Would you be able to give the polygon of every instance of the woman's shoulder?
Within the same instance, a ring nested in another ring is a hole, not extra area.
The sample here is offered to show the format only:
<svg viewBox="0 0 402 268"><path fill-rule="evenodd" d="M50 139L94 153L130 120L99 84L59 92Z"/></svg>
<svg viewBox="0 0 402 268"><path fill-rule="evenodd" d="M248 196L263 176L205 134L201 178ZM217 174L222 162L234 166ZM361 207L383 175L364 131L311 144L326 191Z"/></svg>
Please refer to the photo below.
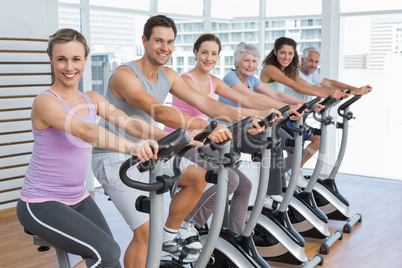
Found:
<svg viewBox="0 0 402 268"><path fill-rule="evenodd" d="M279 68L271 64L264 67L266 68L262 69L266 71L266 72L270 72L274 71L275 72L279 72L277 71L281 72Z"/></svg>
<svg viewBox="0 0 402 268"><path fill-rule="evenodd" d="M231 82L235 81L240 80L237 76L235 71L233 70L232 70L226 74L223 79L224 82L228 82L233 81Z"/></svg>
<svg viewBox="0 0 402 268"><path fill-rule="evenodd" d="M33 104L34 105L39 103L41 105L47 105L48 102L58 101L59 103L60 101L49 89L38 94L35 98Z"/></svg>

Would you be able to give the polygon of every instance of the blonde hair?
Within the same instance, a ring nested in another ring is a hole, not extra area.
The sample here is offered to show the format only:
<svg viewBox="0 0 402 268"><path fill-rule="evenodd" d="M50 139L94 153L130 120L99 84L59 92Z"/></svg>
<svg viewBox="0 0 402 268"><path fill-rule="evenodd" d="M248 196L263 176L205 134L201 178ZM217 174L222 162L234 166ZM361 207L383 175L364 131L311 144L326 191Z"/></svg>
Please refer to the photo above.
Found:
<svg viewBox="0 0 402 268"><path fill-rule="evenodd" d="M85 58L89 55L90 51L90 49L84 36L76 30L68 28L58 29L54 34L49 37L47 52L48 55L51 59L53 50L55 44L61 43L65 43L73 41L77 41L83 44L85 52ZM53 85L56 79L55 77L53 68L51 68L51 82Z"/></svg>
<svg viewBox="0 0 402 268"><path fill-rule="evenodd" d="M64 29L60 29L50 36L48 43L47 53L51 58L52 56L52 51L55 44L61 43L65 43L73 41L77 41L83 44L85 51L85 57L89 56L90 49L84 36L79 32L73 29L67 28L62 28Z"/></svg>

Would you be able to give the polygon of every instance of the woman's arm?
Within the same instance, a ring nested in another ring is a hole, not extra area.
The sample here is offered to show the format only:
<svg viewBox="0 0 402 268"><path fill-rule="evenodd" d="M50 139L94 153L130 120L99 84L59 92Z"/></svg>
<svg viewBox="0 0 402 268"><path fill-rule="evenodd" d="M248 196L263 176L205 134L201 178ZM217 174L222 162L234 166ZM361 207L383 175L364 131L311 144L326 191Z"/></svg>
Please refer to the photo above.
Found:
<svg viewBox="0 0 402 268"><path fill-rule="evenodd" d="M214 79L215 91L218 95L239 104L244 107L249 108L260 110L275 108L279 108L275 100L261 94L256 93L249 89L241 83L236 83L230 87L224 82L217 78ZM242 93L249 91L248 95Z"/></svg>
<svg viewBox="0 0 402 268"><path fill-rule="evenodd" d="M261 82L254 90L257 93L259 93L267 96L282 102L294 105L300 104L306 102L282 92L273 89L269 87L265 84Z"/></svg>
<svg viewBox="0 0 402 268"><path fill-rule="evenodd" d="M269 96L255 92L249 88L247 88L239 79L239 82L234 83L229 87L240 93L246 96L250 97L254 99L259 99L265 102L271 107L275 109L279 109L289 104L291 105L291 110L290 108L289 113L295 114L297 116L292 118L299 118L301 115L297 112L297 108L304 102L300 100L293 103L288 103L281 100L278 100ZM272 88L271 91L275 91ZM274 96L274 93L270 95ZM269 87L266 88L270 89Z"/></svg>
<svg viewBox="0 0 402 268"><path fill-rule="evenodd" d="M295 91L302 94L307 95L323 97L327 97L329 94L334 96L338 94L336 94L336 89L334 89L312 85L307 82L298 75L296 75L296 79L294 80L288 77L280 70L276 67L272 65L268 65L262 70L261 75L261 81L264 81L263 78L271 82L275 81L279 83L283 84L291 88Z"/></svg>
<svg viewBox="0 0 402 268"><path fill-rule="evenodd" d="M94 124L87 123L72 115L67 113L60 101L49 95L44 94L38 96L33 103L32 112L32 121L35 128L42 129L53 127L74 136L95 147L99 148L128 154L135 155L142 161L146 161L150 158L156 158L156 155L158 147L157 142L151 140L143 141L138 144L120 137ZM156 146L156 148L153 153L149 145Z"/></svg>
<svg viewBox="0 0 402 268"><path fill-rule="evenodd" d="M211 118L215 118L225 114L225 121L232 122L236 122L241 120L245 118L214 99L204 95L195 90L179 76L175 74L174 75L170 75L173 70L165 72L171 81L172 87L170 92L175 96L181 100L196 108L201 112Z"/></svg>

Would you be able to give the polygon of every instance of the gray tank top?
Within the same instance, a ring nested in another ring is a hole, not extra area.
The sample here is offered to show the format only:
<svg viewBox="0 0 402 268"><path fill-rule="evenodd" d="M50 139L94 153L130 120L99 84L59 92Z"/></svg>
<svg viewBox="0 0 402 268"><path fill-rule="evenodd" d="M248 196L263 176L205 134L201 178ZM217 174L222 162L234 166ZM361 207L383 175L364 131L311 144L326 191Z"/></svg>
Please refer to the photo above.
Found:
<svg viewBox="0 0 402 268"><path fill-rule="evenodd" d="M158 77L156 83L152 84L143 74L140 70L136 62L132 61L121 65L130 67L139 79L143 85L143 89L149 94L154 97L162 104L164 103L165 99L171 88L171 85L165 73L160 69L158 73ZM113 105L124 112L129 116L135 118L140 119L152 125L157 125L157 124L152 117L142 110L130 104L124 99L120 99L115 96L112 92L108 82L107 90L105 94L105 98ZM102 118L101 118L99 122L99 126L104 128L117 135L133 141L137 142L140 140L129 135L123 130L111 124ZM110 151L94 148L92 153L110 152Z"/></svg>

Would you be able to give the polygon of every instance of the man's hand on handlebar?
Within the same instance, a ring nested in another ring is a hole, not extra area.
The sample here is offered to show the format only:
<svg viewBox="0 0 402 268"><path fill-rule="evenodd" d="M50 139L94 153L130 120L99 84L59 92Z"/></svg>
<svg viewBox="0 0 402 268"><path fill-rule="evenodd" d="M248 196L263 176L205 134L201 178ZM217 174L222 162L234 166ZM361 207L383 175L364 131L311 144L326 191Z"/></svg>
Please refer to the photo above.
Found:
<svg viewBox="0 0 402 268"><path fill-rule="evenodd" d="M355 89L352 90L351 94L356 95L363 95L367 94L371 92L373 88L369 85L365 85L367 86L363 86L359 88Z"/></svg>
<svg viewBox="0 0 402 268"><path fill-rule="evenodd" d="M219 124L214 130L208 137L208 138L217 143L219 143L232 138L232 134L225 124Z"/></svg>
<svg viewBox="0 0 402 268"><path fill-rule="evenodd" d="M138 143L134 143L134 144L130 149L130 155L135 156L142 162L145 162L151 159L157 159L157 155L159 147L157 142L158 141L146 139L148 140L143 140ZM151 147L152 145L153 149Z"/></svg>

